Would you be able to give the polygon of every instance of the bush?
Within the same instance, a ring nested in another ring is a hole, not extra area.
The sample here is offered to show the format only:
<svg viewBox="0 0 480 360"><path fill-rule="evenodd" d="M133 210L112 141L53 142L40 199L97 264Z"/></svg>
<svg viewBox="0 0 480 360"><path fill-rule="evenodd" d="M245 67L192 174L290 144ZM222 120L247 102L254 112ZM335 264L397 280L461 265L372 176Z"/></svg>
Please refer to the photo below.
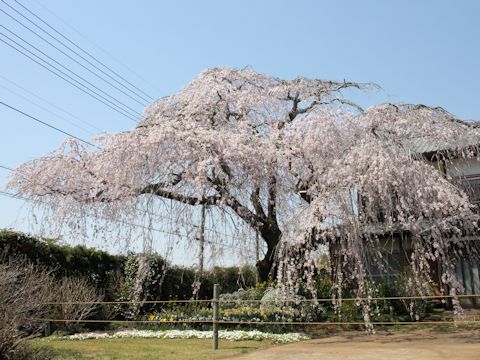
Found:
<svg viewBox="0 0 480 360"><path fill-rule="evenodd" d="M220 294L220 299L224 308L231 308L235 307L248 305L256 307L260 307L259 306L264 295L266 289L262 286L256 286L246 290L240 289L231 293Z"/></svg>
<svg viewBox="0 0 480 360"><path fill-rule="evenodd" d="M419 320L431 313L435 305L435 302L430 300L414 299L404 299L400 300L378 300L376 306L377 313L376 320L400 320L402 321ZM378 297L402 297L417 296L422 295L411 285L410 280L412 277L407 269L407 271L403 273L393 282L388 284L386 283L377 285L375 296ZM427 295L431 294L423 294Z"/></svg>
<svg viewBox="0 0 480 360"><path fill-rule="evenodd" d="M103 298L102 294L84 278L70 277L65 277L55 282L55 287L52 292L57 305L51 305L49 316L50 318L62 320L83 320L87 319L94 314L100 306L94 302L100 302ZM81 323L67 321L55 324L58 328L63 329L68 332L76 332L81 327Z"/></svg>
<svg viewBox="0 0 480 360"><path fill-rule="evenodd" d="M213 284L220 283L222 293L227 289L234 291L244 286L253 286L255 282L255 272L251 267L241 268L236 267L222 268L215 268L211 271L205 271L200 279L200 286L196 295L192 286L196 280L197 273L192 269L178 266L169 266L162 257L155 255L144 257L130 253L126 259L124 267L124 276L122 282L118 286L117 301L138 301L140 304L130 305L122 305L116 306L121 317L131 319L141 319L147 314L158 312L166 305L162 304L142 304L141 301L156 300L188 300L194 298L204 300L213 298ZM145 267L142 276L138 276L140 265Z"/></svg>
<svg viewBox="0 0 480 360"><path fill-rule="evenodd" d="M49 309L44 305L52 300L53 277L50 270L29 264L24 259L10 258L0 263L0 359L18 359L34 357L35 351L26 349L23 340L36 336L42 331L45 324L37 320L46 317Z"/></svg>

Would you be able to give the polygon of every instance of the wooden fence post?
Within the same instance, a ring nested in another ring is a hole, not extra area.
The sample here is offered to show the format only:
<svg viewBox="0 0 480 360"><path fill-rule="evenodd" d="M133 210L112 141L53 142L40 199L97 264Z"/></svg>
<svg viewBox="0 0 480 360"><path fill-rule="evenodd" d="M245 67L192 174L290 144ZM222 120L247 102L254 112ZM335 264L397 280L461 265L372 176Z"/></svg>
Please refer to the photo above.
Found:
<svg viewBox="0 0 480 360"><path fill-rule="evenodd" d="M49 321L47 321L45 325L45 337L49 337L51 334L51 322Z"/></svg>
<svg viewBox="0 0 480 360"><path fill-rule="evenodd" d="M213 350L218 350L218 331L219 323L218 325L219 311L219 286L218 284L214 284L213 297Z"/></svg>

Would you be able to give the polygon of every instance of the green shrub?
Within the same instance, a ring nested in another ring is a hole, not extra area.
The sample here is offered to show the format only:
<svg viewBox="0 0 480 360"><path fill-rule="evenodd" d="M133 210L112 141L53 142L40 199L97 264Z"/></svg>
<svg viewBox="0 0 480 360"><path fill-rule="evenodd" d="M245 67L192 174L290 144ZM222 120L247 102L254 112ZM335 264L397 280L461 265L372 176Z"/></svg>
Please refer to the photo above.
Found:
<svg viewBox="0 0 480 360"><path fill-rule="evenodd" d="M112 255L102 251L78 245L78 246L61 245L58 240L52 239L38 239L26 234L9 230L0 230L0 259L7 259L10 257L21 257L25 259L30 263L40 265L54 270L54 274L59 278L75 276L85 278L96 287L103 290L112 288L110 283L110 279L114 278L116 273L122 271L122 267L125 260L124 256ZM113 298L112 294L106 293L104 298L109 299Z"/></svg>

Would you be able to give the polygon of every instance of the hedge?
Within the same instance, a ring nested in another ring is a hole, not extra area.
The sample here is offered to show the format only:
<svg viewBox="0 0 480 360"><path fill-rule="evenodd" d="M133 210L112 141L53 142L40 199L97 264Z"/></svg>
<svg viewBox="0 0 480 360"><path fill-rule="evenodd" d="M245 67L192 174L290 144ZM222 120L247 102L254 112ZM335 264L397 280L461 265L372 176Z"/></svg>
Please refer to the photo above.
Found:
<svg viewBox="0 0 480 360"><path fill-rule="evenodd" d="M86 278L98 288L105 291L106 300L114 300L118 298L118 284L113 283L124 276L124 267L128 258L136 255L113 255L100 250L79 245L73 246L60 244L58 240L42 238L36 238L30 235L10 230L0 230L0 262L12 256L20 256L35 264L42 265L55 270L55 274L60 277L67 276L78 276ZM159 254L151 257L151 273L147 291L145 300L151 300L188 299L192 297L192 285L195 280L195 269L174 265L166 265L167 273L163 274L165 261ZM220 283L222 292L232 292L241 288L251 287L255 285L255 269L251 267L240 268L236 267L215 267L214 269L204 272L198 298L205 299L211 298L214 283ZM157 286L164 275L165 275L161 286Z"/></svg>

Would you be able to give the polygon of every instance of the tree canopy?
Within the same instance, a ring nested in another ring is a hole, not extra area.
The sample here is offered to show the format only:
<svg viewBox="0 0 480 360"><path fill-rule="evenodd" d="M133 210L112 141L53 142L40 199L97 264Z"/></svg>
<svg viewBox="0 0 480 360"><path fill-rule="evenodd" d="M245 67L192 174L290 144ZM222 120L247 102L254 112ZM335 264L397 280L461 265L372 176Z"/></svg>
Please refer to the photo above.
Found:
<svg viewBox="0 0 480 360"><path fill-rule="evenodd" d="M422 105L382 104L364 110L344 96L346 90L368 91L376 87L372 84L326 81L300 77L289 81L258 73L250 69L213 68L206 70L174 95L160 99L145 110L143 118L132 130L96 137L92 149L72 138L67 140L58 150L22 165L14 173L8 186L53 213L57 223L78 231L86 230L86 216L125 221L140 216L155 218L153 210L158 202L169 201L176 204L172 211L182 212L199 205L207 205L218 210L217 214L235 218L243 226L259 234L266 244L266 255L256 264L263 281L270 274L295 288L301 279L312 283L315 251L335 243L349 276L355 277L359 293L364 293L363 280L368 271L364 259L367 253L381 254L377 246L379 233L390 233L399 229L407 231L414 240L413 266L415 274L423 274L432 259L444 259L444 282L457 289L451 261L451 239L455 237L457 249L471 246L461 240L464 234L477 234L477 216L466 194L433 165L456 158L474 157L479 131L472 123L459 120L445 110ZM427 144L433 154L426 158L418 143ZM339 277L337 284L339 289L345 278Z"/></svg>

